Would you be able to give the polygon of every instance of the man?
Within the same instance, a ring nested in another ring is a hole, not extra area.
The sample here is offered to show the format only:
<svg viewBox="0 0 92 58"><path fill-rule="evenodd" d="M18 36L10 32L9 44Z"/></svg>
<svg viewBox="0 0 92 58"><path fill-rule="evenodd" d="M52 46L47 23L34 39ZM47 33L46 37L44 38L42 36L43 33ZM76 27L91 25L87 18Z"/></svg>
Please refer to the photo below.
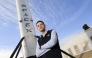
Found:
<svg viewBox="0 0 92 58"><path fill-rule="evenodd" d="M39 58L62 58L62 56L60 50L60 46L59 45L57 33L56 34L55 30L51 29L53 30L48 30L47 32L46 27L46 26L43 21L37 21L36 26L37 26L37 30L41 32L42 35L39 37L38 38L36 50L36 57Z"/></svg>

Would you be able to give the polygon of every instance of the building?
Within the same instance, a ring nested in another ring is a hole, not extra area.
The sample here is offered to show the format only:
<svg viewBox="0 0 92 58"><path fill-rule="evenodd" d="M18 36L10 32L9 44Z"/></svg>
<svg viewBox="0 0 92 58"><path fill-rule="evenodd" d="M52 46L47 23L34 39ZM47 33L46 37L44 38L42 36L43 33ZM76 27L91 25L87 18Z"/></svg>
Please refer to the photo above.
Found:
<svg viewBox="0 0 92 58"><path fill-rule="evenodd" d="M61 46L61 49L76 57L77 58L92 58L92 27L85 29L84 27L84 31L81 33L69 39L66 43ZM62 53L63 58L70 58L70 57Z"/></svg>

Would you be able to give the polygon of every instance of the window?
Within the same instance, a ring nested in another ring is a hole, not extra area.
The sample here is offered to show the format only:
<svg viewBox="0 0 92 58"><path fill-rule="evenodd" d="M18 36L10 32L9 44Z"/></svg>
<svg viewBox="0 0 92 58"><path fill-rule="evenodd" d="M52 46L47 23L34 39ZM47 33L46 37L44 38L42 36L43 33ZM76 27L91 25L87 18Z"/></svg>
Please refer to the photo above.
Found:
<svg viewBox="0 0 92 58"><path fill-rule="evenodd" d="M73 54L70 48L68 50L69 54L73 55Z"/></svg>
<svg viewBox="0 0 92 58"><path fill-rule="evenodd" d="M92 42L92 35L90 38Z"/></svg>
<svg viewBox="0 0 92 58"><path fill-rule="evenodd" d="M76 54L79 54L80 52L80 50L79 50L77 45L74 45L74 48L76 52Z"/></svg>
<svg viewBox="0 0 92 58"><path fill-rule="evenodd" d="M89 48L87 43L84 39L81 43L82 47L83 47L84 51L87 51L91 49Z"/></svg>
<svg viewBox="0 0 92 58"><path fill-rule="evenodd" d="M68 58L68 55L64 54L64 58Z"/></svg>

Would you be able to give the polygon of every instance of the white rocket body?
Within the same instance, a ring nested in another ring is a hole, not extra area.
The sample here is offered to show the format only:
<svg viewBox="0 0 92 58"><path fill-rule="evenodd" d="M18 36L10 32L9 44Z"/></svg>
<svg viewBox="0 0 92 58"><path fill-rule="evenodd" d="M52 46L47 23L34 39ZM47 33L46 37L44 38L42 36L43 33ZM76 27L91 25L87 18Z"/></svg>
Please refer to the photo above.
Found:
<svg viewBox="0 0 92 58"><path fill-rule="evenodd" d="M28 1L26 0L16 0L16 4L18 17L19 24L20 30L21 38L24 37L25 37L25 38L22 43L23 53L23 57L25 58L30 56L34 56L36 53L36 41L37 41L35 37L34 36L35 34L35 30L33 25L33 21L30 13L30 9L28 3Z"/></svg>

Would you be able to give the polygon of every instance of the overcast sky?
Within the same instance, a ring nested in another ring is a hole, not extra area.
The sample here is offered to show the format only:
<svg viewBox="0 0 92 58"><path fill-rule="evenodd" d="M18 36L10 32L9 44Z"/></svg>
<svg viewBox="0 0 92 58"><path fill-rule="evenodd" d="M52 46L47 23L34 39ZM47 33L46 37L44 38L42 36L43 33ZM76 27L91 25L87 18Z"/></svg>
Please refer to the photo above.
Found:
<svg viewBox="0 0 92 58"><path fill-rule="evenodd" d="M37 35L41 34L36 30L35 23L39 20L43 20L45 22L47 29L47 30L52 29L56 30L56 31L58 34L59 41L60 45L64 44L67 40L73 36L74 36L82 32L83 32L82 26L85 24L88 24L88 26L92 26L92 0L28 0L28 1L30 8L30 12L32 16L33 22L36 32ZM18 20L16 7L16 3L15 0L0 0L0 58L9 58L10 55L18 43L20 39L20 34Z"/></svg>

